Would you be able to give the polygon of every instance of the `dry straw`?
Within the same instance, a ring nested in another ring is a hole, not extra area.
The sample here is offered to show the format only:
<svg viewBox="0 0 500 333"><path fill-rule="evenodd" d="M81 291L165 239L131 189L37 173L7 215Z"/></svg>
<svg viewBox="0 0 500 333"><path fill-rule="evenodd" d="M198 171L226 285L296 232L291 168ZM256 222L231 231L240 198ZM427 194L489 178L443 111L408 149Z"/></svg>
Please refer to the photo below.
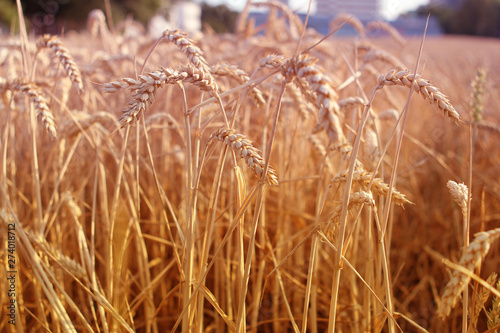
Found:
<svg viewBox="0 0 500 333"><path fill-rule="evenodd" d="M476 267L480 266L482 259L488 252L492 243L498 238L500 237L500 227L486 232L480 232L475 234L475 238L466 249L465 252L459 262L459 265L472 272ZM443 292L437 313L443 319L447 317L452 309L455 305L459 296L470 281L470 276L463 273L455 269L451 279L446 286Z"/></svg>
<svg viewBox="0 0 500 333"><path fill-rule="evenodd" d="M236 133L236 130L223 127L218 129L211 134L210 139L217 139L222 142L231 147L240 158L244 158L246 163L257 175L261 177L264 170L265 163L258 150L253 146L251 141L247 139L244 135ZM269 165L266 175L266 179L269 184L275 186L279 184L275 170Z"/></svg>
<svg viewBox="0 0 500 333"><path fill-rule="evenodd" d="M79 93L83 92L83 84L81 75L80 71L77 66L69 52L57 36L45 35L38 40L37 45L38 50L41 50L43 48L48 48L53 52L53 57L59 60L63 66L68 76L73 83Z"/></svg>
<svg viewBox="0 0 500 333"><path fill-rule="evenodd" d="M412 74L407 70L402 70L398 68L391 70L388 74L379 76L377 88L375 89L381 89L386 86L391 86L395 85L404 86L408 88L413 88L418 93L419 93L426 99L428 98L430 102L438 106L439 109L451 120L457 123L460 121L460 116L446 96L439 91L431 82L423 78L419 75Z"/></svg>

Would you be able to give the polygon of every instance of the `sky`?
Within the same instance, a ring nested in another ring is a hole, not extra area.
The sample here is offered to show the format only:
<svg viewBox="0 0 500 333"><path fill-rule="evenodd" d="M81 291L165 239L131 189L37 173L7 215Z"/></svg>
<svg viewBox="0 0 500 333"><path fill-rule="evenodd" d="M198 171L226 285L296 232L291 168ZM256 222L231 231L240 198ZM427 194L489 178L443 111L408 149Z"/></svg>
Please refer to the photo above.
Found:
<svg viewBox="0 0 500 333"><path fill-rule="evenodd" d="M429 0L382 0L383 6L383 14L384 18L389 19L394 19L400 14L419 7L421 5L429 3ZM223 4L227 5L231 9L236 11L240 11L245 7L246 0L199 0L196 2L205 2L211 5L216 5ZM290 6L292 10L298 10L302 12L307 11L309 0L290 0Z"/></svg>

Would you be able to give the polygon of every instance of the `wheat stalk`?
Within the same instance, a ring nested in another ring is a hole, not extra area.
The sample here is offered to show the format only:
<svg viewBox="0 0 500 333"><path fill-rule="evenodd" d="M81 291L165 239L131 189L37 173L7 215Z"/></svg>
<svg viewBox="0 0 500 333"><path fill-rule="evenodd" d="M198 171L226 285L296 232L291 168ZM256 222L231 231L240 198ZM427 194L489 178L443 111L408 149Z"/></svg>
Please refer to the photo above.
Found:
<svg viewBox="0 0 500 333"><path fill-rule="evenodd" d="M334 168L328 156L327 157L327 152L324 146L320 141L315 135L310 135L309 138L314 147L316 152L323 158L325 165L327 169L330 173L333 173Z"/></svg>
<svg viewBox="0 0 500 333"><path fill-rule="evenodd" d="M287 60L286 56L280 55L272 54L260 60L259 64L259 68L267 68L276 69L280 68L284 65Z"/></svg>
<svg viewBox="0 0 500 333"><path fill-rule="evenodd" d="M127 78L112 82L104 85L103 91L107 93L112 93L122 89L127 89L135 91L130 102L128 108L122 111L122 117L119 119L122 127L133 122L135 120L146 111L147 105L153 103L156 95L157 89L167 83L173 83L177 82L179 72L169 69L163 68L161 69L144 75L140 75L138 80Z"/></svg>
<svg viewBox="0 0 500 333"><path fill-rule="evenodd" d="M366 24L366 29L369 31L377 30L381 30L386 32L396 41L401 45L406 45L407 42L405 38L390 24L386 22L382 21L371 21Z"/></svg>
<svg viewBox="0 0 500 333"><path fill-rule="evenodd" d="M91 114L84 112L73 113L73 118L61 123L60 129L61 137L65 138L69 138L81 132L86 130L95 124L101 124L107 121L117 122L113 114L108 112L103 111L99 111Z"/></svg>
<svg viewBox="0 0 500 333"><path fill-rule="evenodd" d="M350 97L343 99L338 102L339 108L343 110L348 109L350 109L356 106L363 106L367 103L363 98L355 96L357 97Z"/></svg>
<svg viewBox="0 0 500 333"><path fill-rule="evenodd" d="M382 196L386 196L389 192L389 185L379 178L374 178L372 173L369 172L359 167L354 170L353 177L353 183L356 183L366 189L366 188L371 182L370 191L374 193ZM393 188L392 193L392 198L393 202L401 206L405 204L412 204L412 202L406 199L405 195ZM347 178L348 170L346 169L337 175L332 179L332 183L344 183Z"/></svg>
<svg viewBox="0 0 500 333"><path fill-rule="evenodd" d="M57 132L53 115L49 108L48 103L44 96L42 94L39 87L33 83L12 83L9 87L11 90L18 91L28 96L33 104L35 109L36 115L38 119L43 125L45 129L53 138L57 138Z"/></svg>
<svg viewBox="0 0 500 333"><path fill-rule="evenodd" d="M195 45L193 40L186 38L187 34L178 30L171 31L168 29L163 32L161 39L166 39L178 46L181 50L188 58L191 63L196 67L205 72L209 73L210 69L207 62L203 56L203 53L200 48Z"/></svg>
<svg viewBox="0 0 500 333"><path fill-rule="evenodd" d="M330 30L334 30L338 25L345 22L351 25L354 29L361 37L365 38L366 36L365 28L362 22L356 17L346 13L345 13L337 15L333 20L330 21L329 26Z"/></svg>
<svg viewBox="0 0 500 333"><path fill-rule="evenodd" d="M105 15L102 10L98 9L94 9L89 12L87 20L87 30L90 34L90 36L94 38L97 37L99 32L101 32L101 36L105 30L107 32L106 20Z"/></svg>
<svg viewBox="0 0 500 333"><path fill-rule="evenodd" d="M103 88L103 92L108 93L113 93L123 89L128 89L135 92L132 95L132 99L129 103L129 107L122 111L123 114L120 121L122 127L138 119L147 109L148 105L153 103L158 89L166 84L172 84L182 82L193 84L201 90L209 92L215 97L219 99L218 91L218 87L211 74L192 66L184 66L177 70L163 67L159 70L146 74L140 75L138 80L130 78L127 78L105 84Z"/></svg>
<svg viewBox="0 0 500 333"><path fill-rule="evenodd" d="M446 96L439 91L436 87L432 85L430 81L424 79L419 75L412 74L407 70L401 70L397 68L392 70L387 75L381 75L378 80L377 90L387 86L399 85L409 88L413 87L416 92L421 94L425 99L429 99L431 103L433 103L451 120L457 123L461 120L460 116Z"/></svg>
<svg viewBox="0 0 500 333"><path fill-rule="evenodd" d="M487 314L488 319L487 320L487 325L488 329L492 329L494 327L498 327L499 324L500 326L500 297L496 296L492 297L492 302L491 307ZM500 290L500 279L499 279L496 284L496 288L499 292ZM493 331L496 333L497 331L498 330Z"/></svg>
<svg viewBox="0 0 500 333"><path fill-rule="evenodd" d="M471 93L472 100L471 105L472 111L472 115L475 123L480 123L482 119L482 115L484 108L484 103L483 99L484 91L484 87L486 79L486 72L483 68L479 68L473 81L471 85L472 87L472 95Z"/></svg>
<svg viewBox="0 0 500 333"><path fill-rule="evenodd" d="M227 64L220 64L222 65L212 66L210 72L214 75L225 76L230 78L242 84L244 84L250 81L250 77L244 71L240 69L236 66ZM252 87L252 96L254 101L257 106L261 106L265 105L265 101L261 91L257 87Z"/></svg>
<svg viewBox="0 0 500 333"><path fill-rule="evenodd" d="M367 64L368 64L375 61L379 61L387 63L394 67L403 67L401 61L391 54L385 51L378 49L371 49L363 58L363 63L361 67L361 70L365 68Z"/></svg>
<svg viewBox="0 0 500 333"><path fill-rule="evenodd" d="M211 93L214 97L218 98L218 87L215 80L209 72L200 69L196 67L190 66L184 66L179 70L179 74L174 80L192 84L202 90Z"/></svg>
<svg viewBox="0 0 500 333"><path fill-rule="evenodd" d="M278 1L272 0L268 0L265 2L253 2L251 6L261 7L263 6L276 9L280 11L287 16L290 26L290 34L294 39L298 37L300 32L303 30L303 25L302 21L299 16L298 16L287 6L283 3Z"/></svg>
<svg viewBox="0 0 500 333"><path fill-rule="evenodd" d="M467 217L468 197L468 189L466 185L462 183L459 184L451 180L449 180L447 184L447 185L454 200L458 205L461 209L461 212L464 219L468 218Z"/></svg>
<svg viewBox="0 0 500 333"><path fill-rule="evenodd" d="M236 133L236 130L223 127L213 131L210 137L211 140L216 139L223 142L234 150L240 158L244 158L246 163L257 175L261 177L264 170L265 163L258 150L253 146L251 141L247 139L244 135ZM274 169L269 165L266 176L267 182L271 185L275 186L279 185L277 175Z"/></svg>
<svg viewBox="0 0 500 333"><path fill-rule="evenodd" d="M484 307L484 306L488 299L491 293L489 289L482 286L481 287L480 291L476 294L474 306L470 314L471 318L470 320L473 328L476 328L478 319L481 311ZM489 285L494 286L497 279L497 273L492 273L486 281Z"/></svg>
<svg viewBox="0 0 500 333"><path fill-rule="evenodd" d="M56 58L60 61L64 68L68 76L73 83L79 93L83 92L83 84L81 74L79 69L69 52L57 36L45 35L38 40L37 45L38 50L41 50L43 48L47 48L51 49L54 58Z"/></svg>
<svg viewBox="0 0 500 333"><path fill-rule="evenodd" d="M309 104L315 104L314 102L310 103L308 98L303 98L303 93L301 93L301 89L299 89L297 85L289 85L287 88L287 93L291 94L291 99L293 99L289 102L292 103L293 107L298 109L302 117L306 120L310 119L309 118L310 113L312 113L312 106ZM311 99L314 101L314 98Z"/></svg>
<svg viewBox="0 0 500 333"><path fill-rule="evenodd" d="M359 191L352 193L349 197L348 210L350 210L356 205L360 205L362 204L374 207L375 202L371 191ZM343 207L342 203L334 208L330 216L330 220L334 223L338 223L341 216L341 212Z"/></svg>
<svg viewBox="0 0 500 333"><path fill-rule="evenodd" d="M318 125L326 131L331 143L337 143L346 141L342 129L339 118L340 114L340 109L337 100L338 96L332 86L330 79L323 74L321 69L315 63L319 60L305 54L301 54L286 61L281 68L282 74L289 83L295 78L306 80L312 90L316 95L316 104L318 108Z"/></svg>
<svg viewBox="0 0 500 333"><path fill-rule="evenodd" d="M500 126L494 123L482 120L484 121L479 122L481 123L477 123L477 126L483 129L491 131L500 134Z"/></svg>
<svg viewBox="0 0 500 333"><path fill-rule="evenodd" d="M488 252L492 243L498 238L500 237L500 227L486 232L479 232L475 234L475 239L470 244L465 251L458 264L469 271L472 271L481 264L482 259ZM442 319L446 318L449 314L452 308L454 307L459 296L470 281L470 276L463 273L455 269L451 279L446 286L443 292L437 313Z"/></svg>

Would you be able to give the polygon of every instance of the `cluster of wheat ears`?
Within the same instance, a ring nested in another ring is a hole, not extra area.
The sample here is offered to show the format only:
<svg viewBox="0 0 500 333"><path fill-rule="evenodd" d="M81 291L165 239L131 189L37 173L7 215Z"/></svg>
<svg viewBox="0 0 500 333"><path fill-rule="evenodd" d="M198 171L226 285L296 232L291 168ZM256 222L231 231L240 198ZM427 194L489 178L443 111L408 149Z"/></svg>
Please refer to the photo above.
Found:
<svg viewBox="0 0 500 333"><path fill-rule="evenodd" d="M87 31L29 37L21 23L20 36L3 36L0 44L1 142L0 202L1 242L7 245L7 226L15 224L15 326L2 314L11 301L5 294L9 281L2 279L0 331L127 332L280 332L417 332L494 332L500 328L499 214L498 131L492 78L500 76L486 59L498 59L500 49L492 40L481 54L470 54L459 63L439 58L454 48L422 37L407 40L385 22L371 22L365 26L358 19L342 15L331 22L332 36L324 37L309 28L290 10L275 0L255 5L270 7L269 21L258 28L248 16L251 1L239 17L236 33L218 35L210 31L192 38L178 30L165 30L159 39L152 39L129 21L116 26L107 25L105 14L97 9L89 15ZM347 23L358 33L352 38L337 38L335 32ZM9 272L7 246L0 247L1 277ZM375 30L386 31L377 38L370 35Z"/></svg>

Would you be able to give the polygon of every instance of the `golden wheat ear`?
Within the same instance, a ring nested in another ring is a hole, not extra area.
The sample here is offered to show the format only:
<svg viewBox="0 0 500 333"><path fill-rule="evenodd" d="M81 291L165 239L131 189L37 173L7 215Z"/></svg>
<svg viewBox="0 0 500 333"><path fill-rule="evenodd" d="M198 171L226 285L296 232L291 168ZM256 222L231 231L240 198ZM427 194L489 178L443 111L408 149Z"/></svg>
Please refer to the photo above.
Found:
<svg viewBox="0 0 500 333"><path fill-rule="evenodd" d="M79 94L83 92L83 84L81 75L80 71L73 58L69 52L57 36L48 35L44 35L38 40L37 45L38 50L45 48L49 48L52 52L53 58L57 58L63 66L68 76L77 90Z"/></svg>
<svg viewBox="0 0 500 333"><path fill-rule="evenodd" d="M261 177L264 170L265 163L258 150L253 146L251 141L247 139L244 135L236 133L236 130L223 127L213 132L210 137L212 139L216 139L231 147L240 158L244 158L246 163L257 175ZM279 184L276 172L271 166L269 166L266 175L266 179L269 184L275 186Z"/></svg>
<svg viewBox="0 0 500 333"><path fill-rule="evenodd" d="M179 30L172 31L168 29L163 32L161 39L165 39L173 43L180 48L180 49L188 58L191 63L196 67L205 72L210 73L210 69L207 62L204 57L201 49L195 45L194 41L186 37L187 33L182 32Z"/></svg>

